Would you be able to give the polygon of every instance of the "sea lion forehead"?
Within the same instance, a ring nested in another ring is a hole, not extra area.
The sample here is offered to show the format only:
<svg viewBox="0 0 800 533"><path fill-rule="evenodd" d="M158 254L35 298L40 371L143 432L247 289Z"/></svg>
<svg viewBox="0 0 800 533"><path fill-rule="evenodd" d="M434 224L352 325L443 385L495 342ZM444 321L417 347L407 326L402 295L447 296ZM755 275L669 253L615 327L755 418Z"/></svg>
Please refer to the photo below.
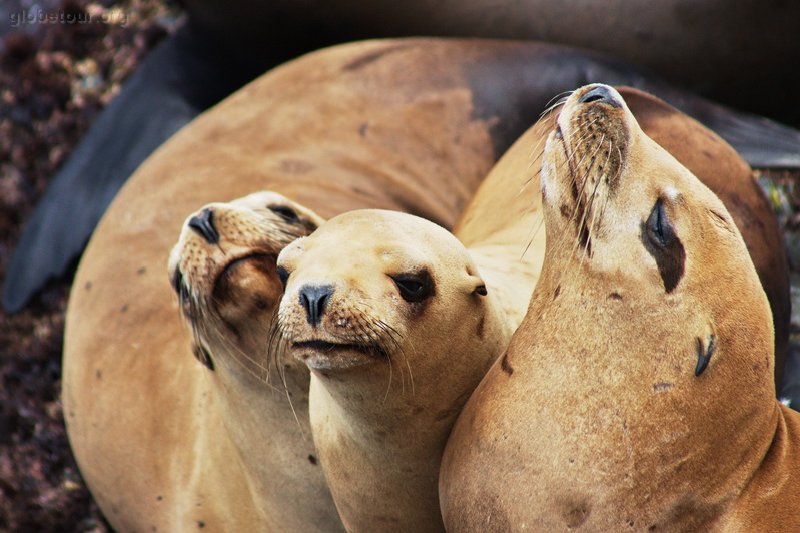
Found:
<svg viewBox="0 0 800 533"><path fill-rule="evenodd" d="M412 257L421 262L427 261L444 254L466 254L466 249L460 241L446 229L426 219L405 213L374 209L367 209L347 212L331 219L319 228L312 236L305 249L328 245L333 242L344 253L368 253L390 260L400 257Z"/></svg>

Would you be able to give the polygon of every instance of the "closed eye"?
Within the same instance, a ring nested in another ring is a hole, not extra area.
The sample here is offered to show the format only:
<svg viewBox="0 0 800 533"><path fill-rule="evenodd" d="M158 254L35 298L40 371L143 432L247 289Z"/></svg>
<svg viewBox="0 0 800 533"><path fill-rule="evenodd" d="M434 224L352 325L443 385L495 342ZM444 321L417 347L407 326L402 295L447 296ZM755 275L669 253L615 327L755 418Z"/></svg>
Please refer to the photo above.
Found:
<svg viewBox="0 0 800 533"><path fill-rule="evenodd" d="M272 206L267 206L272 212L280 216L284 221L289 222L296 222L299 218L295 210L290 207L286 206L278 205L270 205Z"/></svg>
<svg viewBox="0 0 800 533"><path fill-rule="evenodd" d="M284 290L285 290L288 279L290 274L289 273L284 267L280 266L278 266L276 270L278 276L280 281L283 286Z"/></svg>
<svg viewBox="0 0 800 533"><path fill-rule="evenodd" d="M685 250L678 236L673 222L664 204L664 200L660 197L656 202L642 229L642 237L643 243L648 252L654 257L666 292L671 293L677 286L684 274L686 257Z"/></svg>
<svg viewBox="0 0 800 533"><path fill-rule="evenodd" d="M653 244L663 248L670 246L677 238L674 228L664 207L664 203L662 199L658 199L656 202L646 223L647 236Z"/></svg>

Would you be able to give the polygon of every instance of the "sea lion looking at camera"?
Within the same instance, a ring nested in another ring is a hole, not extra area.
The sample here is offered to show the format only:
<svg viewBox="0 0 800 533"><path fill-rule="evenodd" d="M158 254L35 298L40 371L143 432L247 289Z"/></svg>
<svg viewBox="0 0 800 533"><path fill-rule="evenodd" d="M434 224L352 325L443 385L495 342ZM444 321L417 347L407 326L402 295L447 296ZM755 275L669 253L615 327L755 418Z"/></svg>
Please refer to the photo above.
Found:
<svg viewBox="0 0 800 533"><path fill-rule="evenodd" d="M440 493L445 524L452 531L535 529L662 530L778 531L800 529L796 508L800 502L800 415L777 402L773 382L773 329L768 302L739 231L721 201L682 165L643 133L618 91L601 84L576 90L568 99L548 140L540 179L548 244L543 269L526 316L503 357L490 370L465 407L453 431L443 459Z"/></svg>
<svg viewBox="0 0 800 533"><path fill-rule="evenodd" d="M307 237L294 241L279 254L278 269L287 283L278 316L279 336L288 353L306 364L311 371L309 410L315 445L342 521L349 531L442 531L437 493L438 473L443 447L461 407L488 368L506 346L512 331L493 294L498 289L487 284L465 247L452 234L432 222L402 213L374 210L359 210L336 216Z"/></svg>

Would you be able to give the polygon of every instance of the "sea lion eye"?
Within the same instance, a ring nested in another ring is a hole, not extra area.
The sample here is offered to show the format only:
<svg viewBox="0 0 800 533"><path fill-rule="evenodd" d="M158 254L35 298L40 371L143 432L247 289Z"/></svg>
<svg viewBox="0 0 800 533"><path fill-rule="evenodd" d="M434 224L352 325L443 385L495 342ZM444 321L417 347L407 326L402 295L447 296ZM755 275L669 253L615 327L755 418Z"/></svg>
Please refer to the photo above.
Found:
<svg viewBox="0 0 800 533"><path fill-rule="evenodd" d="M647 235L652 242L658 246L663 248L668 247L676 240L676 235L673 227L664 208L663 202L660 198L656 202L646 223Z"/></svg>
<svg viewBox="0 0 800 533"><path fill-rule="evenodd" d="M404 274L390 276L397 287L403 299L411 303L415 303L420 302L430 297L433 293L433 281L427 271L422 271L418 273Z"/></svg>
<svg viewBox="0 0 800 533"><path fill-rule="evenodd" d="M290 274L289 273L284 267L279 266L276 270L278 276L283 286L284 290L285 290L288 279Z"/></svg>
<svg viewBox="0 0 800 533"><path fill-rule="evenodd" d="M182 291L183 283L183 278L182 274L180 270L176 268L171 281L172 282L172 286L176 294L180 296Z"/></svg>
<svg viewBox="0 0 800 533"><path fill-rule="evenodd" d="M290 207L286 206L278 205L270 205L272 206L267 206L271 211L281 217L284 221L289 222L296 222L299 218L295 210Z"/></svg>
<svg viewBox="0 0 800 533"><path fill-rule="evenodd" d="M646 249L655 259L666 292L671 293L677 286L684 274L686 257L685 250L665 209L663 200L659 198L656 202L647 220L643 225L641 239Z"/></svg>

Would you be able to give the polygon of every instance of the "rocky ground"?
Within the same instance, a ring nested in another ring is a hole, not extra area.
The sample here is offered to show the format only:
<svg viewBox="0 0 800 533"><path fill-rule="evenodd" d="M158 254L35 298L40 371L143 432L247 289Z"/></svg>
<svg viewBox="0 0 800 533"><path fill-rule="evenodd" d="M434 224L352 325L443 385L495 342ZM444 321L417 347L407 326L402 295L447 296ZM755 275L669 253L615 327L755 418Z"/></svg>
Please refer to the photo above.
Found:
<svg viewBox="0 0 800 533"><path fill-rule="evenodd" d="M119 90L121 84L148 51L176 25L178 9L155 0L135 0L100 3L69 1L31 2L12 0L0 8L0 35L4 36L0 48L0 279L4 278L5 270L25 220L51 178L99 112ZM69 280L54 282L24 311L11 317L0 311L0 531L42 532L55 531L110 531L86 489L68 447L60 403L60 355ZM43 5L57 13L71 14L83 23L23 24L23 16L35 17Z"/></svg>
<svg viewBox="0 0 800 533"><path fill-rule="evenodd" d="M179 8L154 0L135 0L95 3L72 0L8 0L0 5L0 171L0 279L4 278L5 268L19 236L22 225L51 178L99 111L118 92L120 85L151 47L173 30L179 18ZM24 311L11 317L0 311L0 531L83 531L104 532L110 529L88 493L69 450L64 428L60 400L61 346L69 279L50 284ZM760 178L778 213L786 234L793 264L800 268L800 188L795 188L796 176L778 172ZM22 25L12 15L24 12L36 16L38 8L92 19L92 23ZM793 270L793 278L800 280L797 268ZM794 334L800 332L795 320Z"/></svg>

